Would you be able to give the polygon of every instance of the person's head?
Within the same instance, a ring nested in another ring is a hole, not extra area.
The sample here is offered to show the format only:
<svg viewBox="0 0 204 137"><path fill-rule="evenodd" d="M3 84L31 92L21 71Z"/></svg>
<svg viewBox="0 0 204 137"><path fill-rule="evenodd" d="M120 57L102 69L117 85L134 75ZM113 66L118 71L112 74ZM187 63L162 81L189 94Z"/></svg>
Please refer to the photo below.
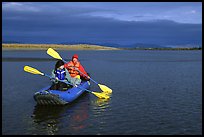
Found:
<svg viewBox="0 0 204 137"><path fill-rule="evenodd" d="M62 60L58 60L55 65L55 70L59 68L62 69L64 68L64 62Z"/></svg>
<svg viewBox="0 0 204 137"><path fill-rule="evenodd" d="M75 53L72 57L72 60L75 64L78 60L78 55L76 54Z"/></svg>

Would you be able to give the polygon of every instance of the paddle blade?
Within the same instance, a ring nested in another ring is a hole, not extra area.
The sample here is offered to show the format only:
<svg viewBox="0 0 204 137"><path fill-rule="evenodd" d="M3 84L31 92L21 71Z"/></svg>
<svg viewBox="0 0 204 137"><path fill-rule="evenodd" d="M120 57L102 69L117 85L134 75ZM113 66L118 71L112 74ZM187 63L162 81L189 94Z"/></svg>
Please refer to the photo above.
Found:
<svg viewBox="0 0 204 137"><path fill-rule="evenodd" d="M47 53L49 55L53 57L54 58L62 60L61 56L53 49L52 48L48 48Z"/></svg>
<svg viewBox="0 0 204 137"><path fill-rule="evenodd" d="M98 97L104 99L108 99L111 98L107 95L102 93L92 92L90 93L92 93Z"/></svg>
<svg viewBox="0 0 204 137"><path fill-rule="evenodd" d="M34 74L44 75L44 74L36 69L29 66L24 66L24 71Z"/></svg>
<svg viewBox="0 0 204 137"><path fill-rule="evenodd" d="M111 94L112 93L112 89L111 89L108 87L104 85L100 84L98 84L98 85L102 91L104 91L106 93Z"/></svg>

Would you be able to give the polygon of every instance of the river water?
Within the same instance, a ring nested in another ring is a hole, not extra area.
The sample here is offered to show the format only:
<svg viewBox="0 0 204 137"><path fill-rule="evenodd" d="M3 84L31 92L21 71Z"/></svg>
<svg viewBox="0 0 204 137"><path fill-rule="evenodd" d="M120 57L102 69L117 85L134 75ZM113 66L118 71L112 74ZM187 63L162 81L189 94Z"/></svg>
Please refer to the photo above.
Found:
<svg viewBox="0 0 204 137"><path fill-rule="evenodd" d="M69 61L74 53L79 54L79 59L86 70L92 76L90 77L99 83L107 86L113 90L113 94L109 100L98 99L95 95L87 92L72 103L65 106L41 106L37 105L33 97L34 93L46 86L51 84L50 80L46 77L32 74L23 71L23 66L28 65L37 69L44 73L49 74L54 67L56 60L49 56L44 50L40 51L3 51L2 52L2 134L5 135L96 135L172 135L180 134L191 135L202 135L202 51L163 51L137 50L105 51L67 51L57 50L62 58ZM91 90L100 92L100 88L95 83L91 82Z"/></svg>

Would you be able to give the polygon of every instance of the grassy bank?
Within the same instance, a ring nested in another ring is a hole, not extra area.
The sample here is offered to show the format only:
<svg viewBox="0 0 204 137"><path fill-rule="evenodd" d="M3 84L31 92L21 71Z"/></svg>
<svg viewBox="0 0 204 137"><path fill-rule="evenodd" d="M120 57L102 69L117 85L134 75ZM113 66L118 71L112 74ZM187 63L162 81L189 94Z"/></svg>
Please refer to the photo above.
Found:
<svg viewBox="0 0 204 137"><path fill-rule="evenodd" d="M50 44L2 44L2 49L5 50L48 50L46 49L51 48L59 50L61 49L62 50L120 50L117 48L107 47L103 46L93 45L82 44L72 45L66 45Z"/></svg>

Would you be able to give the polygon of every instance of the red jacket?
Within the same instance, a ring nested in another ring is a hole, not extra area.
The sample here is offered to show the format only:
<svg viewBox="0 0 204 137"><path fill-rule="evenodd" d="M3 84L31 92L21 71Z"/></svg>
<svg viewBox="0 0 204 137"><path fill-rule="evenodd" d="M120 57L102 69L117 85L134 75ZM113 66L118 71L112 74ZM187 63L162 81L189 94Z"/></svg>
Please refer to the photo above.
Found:
<svg viewBox="0 0 204 137"><path fill-rule="evenodd" d="M80 63L79 61L75 64L74 65L73 61L71 61L65 64L64 65L64 66L68 71L70 73L71 77L76 77L74 76L79 75L84 78L87 79L86 75L87 76L88 76L88 75L84 68ZM74 67L78 68L79 70L78 72ZM81 74L84 73L85 75ZM80 73L81 71L82 73Z"/></svg>

